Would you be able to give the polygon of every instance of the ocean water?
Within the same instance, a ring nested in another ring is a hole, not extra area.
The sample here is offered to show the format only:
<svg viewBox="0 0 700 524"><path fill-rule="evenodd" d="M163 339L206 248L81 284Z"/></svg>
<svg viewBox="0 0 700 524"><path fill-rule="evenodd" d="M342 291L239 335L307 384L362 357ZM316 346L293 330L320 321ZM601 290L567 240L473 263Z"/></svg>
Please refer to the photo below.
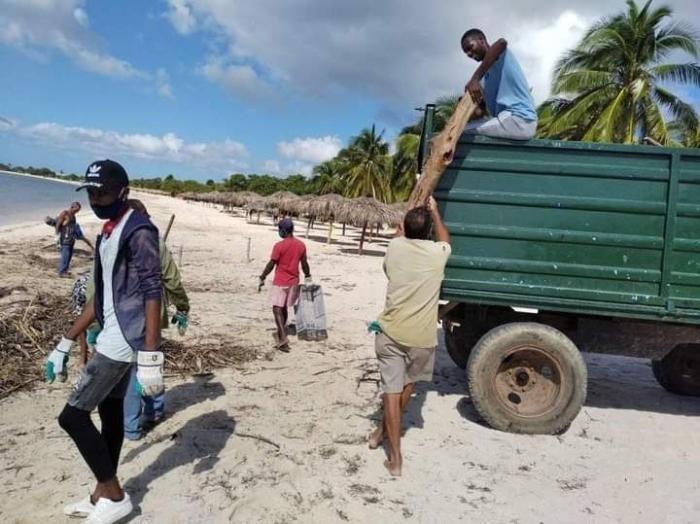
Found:
<svg viewBox="0 0 700 524"><path fill-rule="evenodd" d="M69 184L49 179L44 179L10 174L0 171L0 227L18 223L31 222L41 223L47 215L56 216L61 210L65 209L74 201L81 201L84 210L90 211L85 191L75 192L77 185Z"/></svg>

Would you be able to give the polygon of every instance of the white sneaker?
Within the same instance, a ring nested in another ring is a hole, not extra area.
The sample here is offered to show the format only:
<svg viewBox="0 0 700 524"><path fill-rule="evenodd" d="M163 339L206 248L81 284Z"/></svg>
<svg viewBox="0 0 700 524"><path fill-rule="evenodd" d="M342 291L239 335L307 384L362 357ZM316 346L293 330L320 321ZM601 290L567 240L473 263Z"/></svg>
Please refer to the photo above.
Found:
<svg viewBox="0 0 700 524"><path fill-rule="evenodd" d="M73 517L86 517L90 515L95 508L95 505L91 502L90 495L81 500L67 505L63 509L65 515Z"/></svg>
<svg viewBox="0 0 700 524"><path fill-rule="evenodd" d="M134 510L128 493L124 492L124 497L121 501L115 502L105 498L100 498L94 507L94 509L90 514L86 522L89 524L112 524L129 515Z"/></svg>

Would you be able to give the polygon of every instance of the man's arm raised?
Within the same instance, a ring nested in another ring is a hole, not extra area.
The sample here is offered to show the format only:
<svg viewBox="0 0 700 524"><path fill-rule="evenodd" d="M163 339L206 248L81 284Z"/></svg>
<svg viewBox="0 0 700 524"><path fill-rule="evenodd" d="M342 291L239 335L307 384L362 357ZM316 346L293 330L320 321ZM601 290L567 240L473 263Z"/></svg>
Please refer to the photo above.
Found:
<svg viewBox="0 0 700 524"><path fill-rule="evenodd" d="M435 199L431 196L428 201L428 208L431 214L434 226L435 237L438 242L444 242L450 244L450 236L448 231L441 218Z"/></svg>
<svg viewBox="0 0 700 524"><path fill-rule="evenodd" d="M490 46L477 70L476 70L467 84L465 90L469 92L474 100L479 100L481 97L481 87L479 82L507 48L507 41L502 38L495 42Z"/></svg>

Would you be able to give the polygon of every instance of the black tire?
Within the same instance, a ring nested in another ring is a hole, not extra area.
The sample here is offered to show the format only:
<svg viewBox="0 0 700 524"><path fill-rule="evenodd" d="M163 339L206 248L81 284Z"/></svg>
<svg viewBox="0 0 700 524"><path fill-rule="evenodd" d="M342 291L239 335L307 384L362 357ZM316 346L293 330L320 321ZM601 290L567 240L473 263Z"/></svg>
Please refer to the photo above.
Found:
<svg viewBox="0 0 700 524"><path fill-rule="evenodd" d="M536 323L509 323L494 328L481 338L471 352L467 366L467 377L471 398L477 411L490 427L503 431L528 434L560 434L568 427L578 414L586 398L587 384L587 369L579 351L572 341L561 332L553 327Z"/></svg>
<svg viewBox="0 0 700 524"><path fill-rule="evenodd" d="M455 365L462 369L466 369L467 364L471 350L485 332L483 328L480 329L472 319L465 318L458 324L446 317L443 321L443 330L446 350Z"/></svg>
<svg viewBox="0 0 700 524"><path fill-rule="evenodd" d="M652 360L652 371L658 383L666 390L676 394L688 396L700 396L700 344L683 344L676 347L660 360Z"/></svg>

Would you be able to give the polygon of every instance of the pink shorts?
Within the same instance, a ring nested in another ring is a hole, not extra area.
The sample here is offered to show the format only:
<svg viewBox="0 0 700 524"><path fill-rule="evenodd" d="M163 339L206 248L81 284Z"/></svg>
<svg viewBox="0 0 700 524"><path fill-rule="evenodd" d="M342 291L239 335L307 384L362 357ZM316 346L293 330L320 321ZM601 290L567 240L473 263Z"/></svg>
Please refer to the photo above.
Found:
<svg viewBox="0 0 700 524"><path fill-rule="evenodd" d="M285 286L285 287L273 285L271 291L271 297L272 305L278 307L292 307L296 305L299 297L299 285L289 286Z"/></svg>

